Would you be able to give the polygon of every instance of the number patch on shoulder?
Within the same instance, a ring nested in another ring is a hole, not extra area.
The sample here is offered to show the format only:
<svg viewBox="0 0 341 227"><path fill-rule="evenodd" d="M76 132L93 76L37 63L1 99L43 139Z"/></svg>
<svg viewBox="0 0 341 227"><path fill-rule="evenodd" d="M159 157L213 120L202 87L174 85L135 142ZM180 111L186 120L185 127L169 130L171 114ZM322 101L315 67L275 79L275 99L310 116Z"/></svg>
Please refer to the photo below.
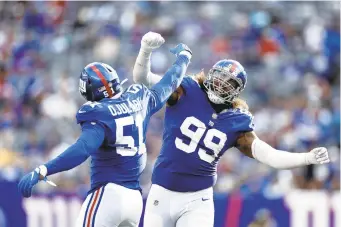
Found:
<svg viewBox="0 0 341 227"><path fill-rule="evenodd" d="M191 153L195 152L201 139L202 139L205 133L206 133L203 141L206 148L212 150L215 154L208 154L206 150L199 148L198 153L200 159L209 163L213 162L219 154L223 148L227 140L227 135L224 133L216 129L207 129L205 124L196 118L191 116L186 118L182 124L180 128L181 133L191 139L190 143L186 144L183 140L177 137L175 140L175 144L177 148L187 153Z"/></svg>
<svg viewBox="0 0 341 227"><path fill-rule="evenodd" d="M132 84L129 88L128 86L127 92L129 92L135 94L140 90L142 89L142 85L138 84Z"/></svg>

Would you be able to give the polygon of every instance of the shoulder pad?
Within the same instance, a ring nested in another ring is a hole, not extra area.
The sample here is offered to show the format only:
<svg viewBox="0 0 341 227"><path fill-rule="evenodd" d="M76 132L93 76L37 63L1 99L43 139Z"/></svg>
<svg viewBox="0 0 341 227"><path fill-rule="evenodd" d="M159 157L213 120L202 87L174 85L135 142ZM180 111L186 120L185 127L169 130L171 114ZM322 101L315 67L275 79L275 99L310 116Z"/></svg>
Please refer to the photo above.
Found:
<svg viewBox="0 0 341 227"><path fill-rule="evenodd" d="M143 100L149 97L150 93L150 91L147 86L146 86L143 84L132 84L126 89L125 94L128 95L132 96L136 98L138 97L142 100Z"/></svg>
<svg viewBox="0 0 341 227"><path fill-rule="evenodd" d="M185 90L193 86L197 86L200 87L199 83L198 82L195 77L196 76L192 76L186 75L183 79L181 85Z"/></svg>
<svg viewBox="0 0 341 227"><path fill-rule="evenodd" d="M247 110L239 108L236 108L232 110L233 117L231 118L234 131L243 132L253 131L254 129L254 123L253 119L254 119L253 115Z"/></svg>
<svg viewBox="0 0 341 227"><path fill-rule="evenodd" d="M242 114L247 116L251 118L253 118L253 117L252 113L248 110L244 108L236 108L235 107L234 112L238 114Z"/></svg>
<svg viewBox="0 0 341 227"><path fill-rule="evenodd" d="M133 84L129 86L126 90L126 92L133 93L131 94L136 94L143 91L148 90L148 88L143 84Z"/></svg>
<svg viewBox="0 0 341 227"><path fill-rule="evenodd" d="M89 102L87 102L81 106L76 115L77 123L78 124L82 122L98 120L103 113L104 107L101 103L88 101Z"/></svg>

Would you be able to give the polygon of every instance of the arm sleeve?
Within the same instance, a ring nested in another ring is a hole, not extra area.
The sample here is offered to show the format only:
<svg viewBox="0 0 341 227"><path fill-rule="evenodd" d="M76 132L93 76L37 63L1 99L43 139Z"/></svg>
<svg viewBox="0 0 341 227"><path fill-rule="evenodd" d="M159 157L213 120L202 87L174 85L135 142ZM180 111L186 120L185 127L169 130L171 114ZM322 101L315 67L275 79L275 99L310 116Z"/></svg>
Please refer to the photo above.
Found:
<svg viewBox="0 0 341 227"><path fill-rule="evenodd" d="M154 85L161 80L162 76L155 74L151 72L151 64L150 62L151 52L147 52L142 49L140 49L139 53L136 60L133 71L133 78L135 83L141 83L145 85L150 88L150 87Z"/></svg>
<svg viewBox="0 0 341 227"><path fill-rule="evenodd" d="M265 164L277 169L289 169L304 166L311 164L309 160L309 153L293 153L285 151L277 150L272 147L265 142L257 138L252 143L252 154L255 159Z"/></svg>
<svg viewBox="0 0 341 227"><path fill-rule="evenodd" d="M152 86L150 90L151 91L150 104L151 112L152 114L156 112L163 107L163 106L166 102L170 96L180 85L187 69L187 67L190 61L188 57L184 55L179 55L177 59L170 69L169 69L159 82Z"/></svg>
<svg viewBox="0 0 341 227"><path fill-rule="evenodd" d="M82 124L82 132L78 140L61 154L59 156L45 164L47 168L47 175L50 175L71 169L79 165L85 161L89 157L91 153L97 150L102 144L105 137L105 132L104 128L97 123L85 122L87 123Z"/></svg>

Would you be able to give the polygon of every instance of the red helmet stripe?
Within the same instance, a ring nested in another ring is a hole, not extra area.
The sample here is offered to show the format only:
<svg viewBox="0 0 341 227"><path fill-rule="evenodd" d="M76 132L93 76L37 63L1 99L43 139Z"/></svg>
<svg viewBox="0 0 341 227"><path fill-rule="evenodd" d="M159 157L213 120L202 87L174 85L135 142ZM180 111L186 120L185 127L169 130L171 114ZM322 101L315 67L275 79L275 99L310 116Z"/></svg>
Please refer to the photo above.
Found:
<svg viewBox="0 0 341 227"><path fill-rule="evenodd" d="M231 72L233 73L237 67L237 65L236 64L232 64L230 71Z"/></svg>
<svg viewBox="0 0 341 227"><path fill-rule="evenodd" d="M113 95L112 90L110 88L108 83L101 72L100 71L94 64L92 67L91 65L91 68L97 75L98 76L105 87L109 95L109 97L110 99Z"/></svg>

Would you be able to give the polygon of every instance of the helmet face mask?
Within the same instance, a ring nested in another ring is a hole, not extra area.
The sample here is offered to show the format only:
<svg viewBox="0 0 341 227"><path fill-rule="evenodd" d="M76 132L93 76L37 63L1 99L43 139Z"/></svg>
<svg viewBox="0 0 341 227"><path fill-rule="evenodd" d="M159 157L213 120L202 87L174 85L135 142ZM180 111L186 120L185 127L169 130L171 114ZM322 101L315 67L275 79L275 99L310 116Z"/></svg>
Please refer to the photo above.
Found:
<svg viewBox="0 0 341 227"><path fill-rule="evenodd" d="M204 80L204 85L207 89L209 98L212 102L217 104L232 103L235 98L239 96L242 90L242 82L237 78L229 73L224 72L220 70L216 69L212 68L214 69L211 69L205 81Z"/></svg>

